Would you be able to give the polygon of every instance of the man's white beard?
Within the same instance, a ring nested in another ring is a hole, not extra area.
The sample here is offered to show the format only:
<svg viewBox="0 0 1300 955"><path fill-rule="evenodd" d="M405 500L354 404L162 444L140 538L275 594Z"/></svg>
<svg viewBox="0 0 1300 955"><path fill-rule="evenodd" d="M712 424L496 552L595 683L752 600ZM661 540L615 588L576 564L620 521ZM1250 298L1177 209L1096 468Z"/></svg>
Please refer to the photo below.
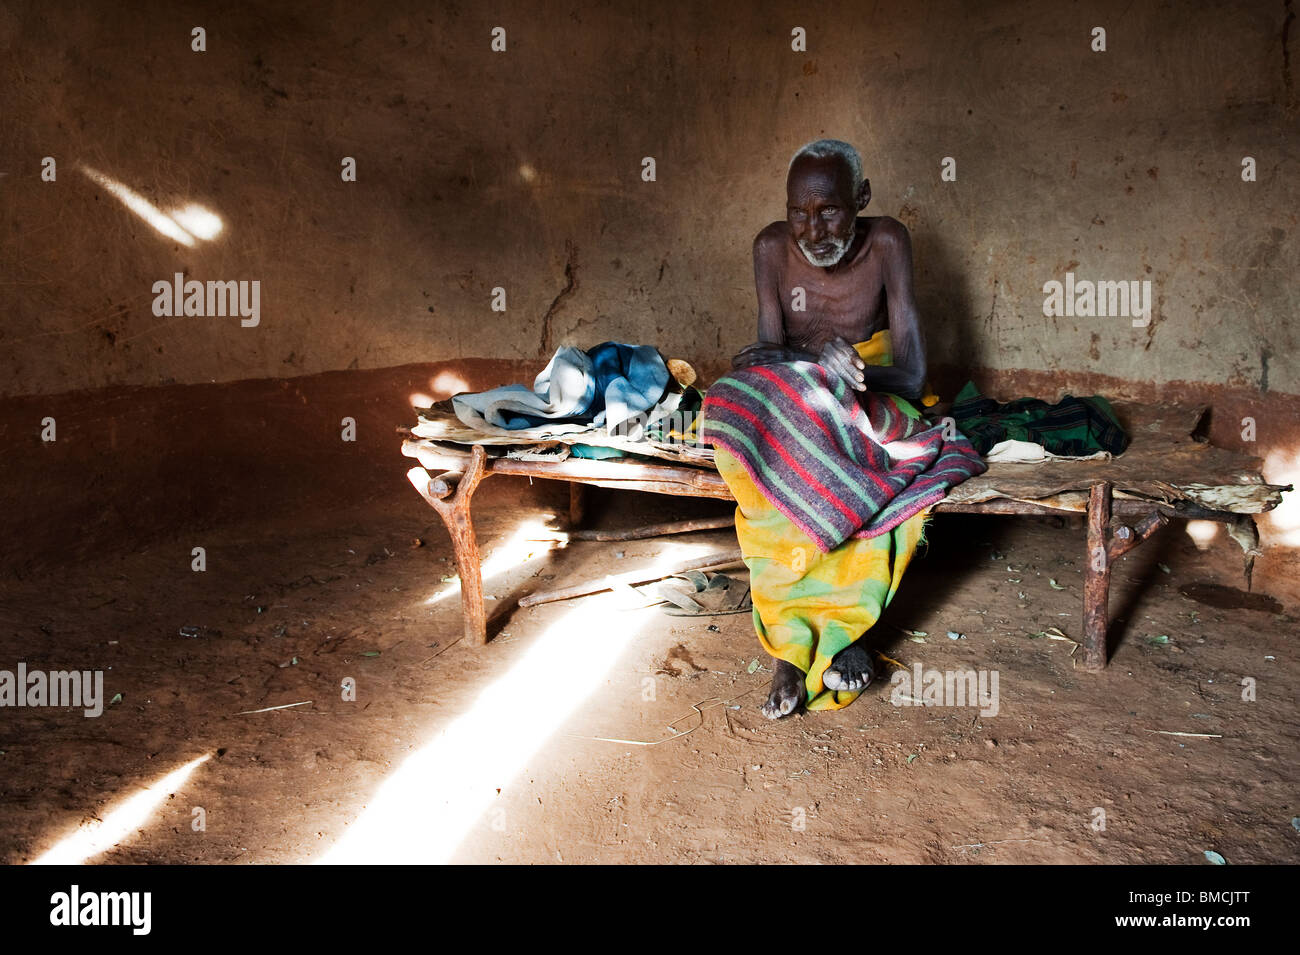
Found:
<svg viewBox="0 0 1300 955"><path fill-rule="evenodd" d="M813 255L805 241L799 241L798 246L809 262L815 266L826 268L834 266L844 257L851 245L855 236L856 226L854 225L846 239L840 240L830 238L826 241L833 247L831 252L823 256Z"/></svg>

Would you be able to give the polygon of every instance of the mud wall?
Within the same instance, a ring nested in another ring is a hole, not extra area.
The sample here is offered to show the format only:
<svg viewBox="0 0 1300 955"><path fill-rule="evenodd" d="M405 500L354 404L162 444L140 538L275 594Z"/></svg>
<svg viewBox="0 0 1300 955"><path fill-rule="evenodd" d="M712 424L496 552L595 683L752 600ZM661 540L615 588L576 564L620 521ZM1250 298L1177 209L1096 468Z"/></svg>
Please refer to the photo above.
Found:
<svg viewBox="0 0 1300 955"><path fill-rule="evenodd" d="M783 211L784 164L800 143L827 134L857 143L876 194L868 212L898 216L913 232L919 293L936 365L1108 375L1156 383L1184 381L1300 394L1296 323L1297 139L1290 2L1116 3L752 3L742 17L729 4L573 3L220 4L16 2L0 11L3 230L0 234L0 395L35 395L107 386L229 381L462 358L541 358L561 343L640 340L698 361L729 355L754 336L750 239ZM1141 328L1126 317L1045 317L1043 285L1070 272L1085 281L1150 281L1153 313ZM260 282L259 325L220 317L154 315L154 282L186 279ZM161 232L109 190L125 186L163 216L202 209L187 244ZM56 160L56 181L42 180L43 158ZM355 159L356 182L342 180L344 157ZM794 28L806 30L806 52L792 50ZM194 27L205 29L205 52L192 50ZM494 288L504 288L506 311L492 311ZM1255 182L1242 181L1244 157L1254 159ZM1093 28L1105 28L1105 52L1094 51ZM643 159L655 159L655 182L643 181ZM494 27L504 28L505 51L492 50ZM955 161L955 181L941 178L945 156Z"/></svg>

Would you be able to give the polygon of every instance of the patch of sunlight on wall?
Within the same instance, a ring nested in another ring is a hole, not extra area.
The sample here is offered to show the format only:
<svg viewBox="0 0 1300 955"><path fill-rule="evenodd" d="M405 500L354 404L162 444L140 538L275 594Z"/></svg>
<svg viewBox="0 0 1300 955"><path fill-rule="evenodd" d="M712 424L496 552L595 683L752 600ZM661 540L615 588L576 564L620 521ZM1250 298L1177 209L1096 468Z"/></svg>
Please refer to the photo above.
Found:
<svg viewBox="0 0 1300 955"><path fill-rule="evenodd" d="M1186 525L1186 532L1200 551L1208 550L1212 542L1218 535L1221 529L1219 522L1201 520L1187 520Z"/></svg>
<svg viewBox="0 0 1300 955"><path fill-rule="evenodd" d="M210 240L214 238L221 232L223 225L221 219L209 210L196 204L191 203L183 208L167 213L171 218L191 234L205 240Z"/></svg>
<svg viewBox="0 0 1300 955"><path fill-rule="evenodd" d="M1272 540L1287 547L1300 548L1300 490L1283 493L1282 501L1277 508L1266 514L1273 530ZM1263 471L1264 480L1271 484L1291 484L1300 487L1300 448L1294 448L1289 451L1275 448L1266 456Z"/></svg>
<svg viewBox="0 0 1300 955"><path fill-rule="evenodd" d="M430 386L435 394L441 396L440 400L468 391L469 385L465 379L456 373L448 371L442 371L430 380Z"/></svg>
<svg viewBox="0 0 1300 955"><path fill-rule="evenodd" d="M157 782L125 800L121 804L102 814L101 818L84 824L34 861L32 865L80 865L93 857L115 846L142 826L159 805L182 786L196 768L207 760L211 754L204 754L173 771Z"/></svg>
<svg viewBox="0 0 1300 955"><path fill-rule="evenodd" d="M191 248L196 245L196 238L210 240L220 233L223 227L222 220L213 212L197 204L192 203L166 214L150 201L124 184L91 167L81 164L80 171L164 236Z"/></svg>

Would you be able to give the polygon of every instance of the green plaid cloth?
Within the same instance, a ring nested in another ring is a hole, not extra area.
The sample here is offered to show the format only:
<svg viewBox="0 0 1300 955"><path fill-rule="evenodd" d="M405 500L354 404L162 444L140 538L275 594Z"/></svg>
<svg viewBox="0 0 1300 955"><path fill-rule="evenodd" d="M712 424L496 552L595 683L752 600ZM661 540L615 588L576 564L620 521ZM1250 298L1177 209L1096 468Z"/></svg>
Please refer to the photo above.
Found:
<svg viewBox="0 0 1300 955"><path fill-rule="evenodd" d="M1011 439L1039 443L1047 452L1067 456L1084 456L1105 450L1117 456L1128 446L1129 438L1119 423L1109 402L1101 396L1077 397L1066 395L1055 405L1036 398L1023 398L1002 404L982 396L972 382L968 382L957 395L950 412L958 427L981 455L986 455L993 446L1002 441Z"/></svg>

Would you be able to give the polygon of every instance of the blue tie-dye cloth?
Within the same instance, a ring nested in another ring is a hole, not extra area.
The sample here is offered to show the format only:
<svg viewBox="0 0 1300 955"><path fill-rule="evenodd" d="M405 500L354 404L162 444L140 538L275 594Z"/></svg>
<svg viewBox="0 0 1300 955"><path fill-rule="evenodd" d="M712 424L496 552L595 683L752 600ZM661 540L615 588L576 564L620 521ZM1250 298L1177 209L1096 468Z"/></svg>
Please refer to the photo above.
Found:
<svg viewBox="0 0 1300 955"><path fill-rule="evenodd" d="M671 375L656 348L605 342L585 352L570 346L561 346L535 381L531 390L525 385L509 385L476 394L464 394L453 397L453 406L460 421L474 427L480 419L505 430L522 430L554 423L586 424L597 427L604 426L610 433L637 415L651 410L663 397Z"/></svg>

